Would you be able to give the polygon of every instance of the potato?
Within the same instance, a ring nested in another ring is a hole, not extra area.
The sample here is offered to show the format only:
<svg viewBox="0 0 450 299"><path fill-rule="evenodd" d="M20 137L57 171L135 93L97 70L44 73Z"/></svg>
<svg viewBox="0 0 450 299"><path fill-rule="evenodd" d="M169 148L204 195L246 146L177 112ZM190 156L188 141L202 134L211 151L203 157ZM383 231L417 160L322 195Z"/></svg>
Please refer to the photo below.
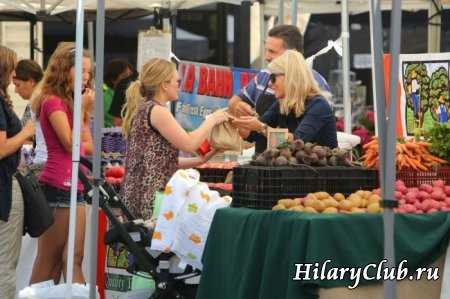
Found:
<svg viewBox="0 0 450 299"><path fill-rule="evenodd" d="M338 213L338 209L335 207L329 207L327 208L321 213L326 214L333 214Z"/></svg>
<svg viewBox="0 0 450 299"><path fill-rule="evenodd" d="M297 206L302 204L302 199L300 198L297 198L293 199L295 203L296 207Z"/></svg>
<svg viewBox="0 0 450 299"><path fill-rule="evenodd" d="M303 212L305 208L303 206L297 205L299 206L295 206L289 209L289 210L299 212Z"/></svg>
<svg viewBox="0 0 450 299"><path fill-rule="evenodd" d="M339 209L341 210L345 210L350 211L353 207L353 203L349 200L342 200L339 204Z"/></svg>
<svg viewBox="0 0 450 299"><path fill-rule="evenodd" d="M339 202L343 200L345 200L345 196L341 193L335 193L333 197Z"/></svg>
<svg viewBox="0 0 450 299"><path fill-rule="evenodd" d="M319 213L312 207L305 207L304 212L309 213Z"/></svg>
<svg viewBox="0 0 450 299"><path fill-rule="evenodd" d="M369 205L373 203L379 203L381 199L381 197L380 196L376 194L372 194L369 198L368 201L368 205Z"/></svg>
<svg viewBox="0 0 450 299"><path fill-rule="evenodd" d="M328 198L324 200L323 201L326 207L329 208L327 207L332 207L336 208L339 207L339 203L336 199L329 197L331 198Z"/></svg>
<svg viewBox="0 0 450 299"><path fill-rule="evenodd" d="M365 191L363 190L357 190L359 191L355 192L356 194L362 197L363 195L364 197Z"/></svg>
<svg viewBox="0 0 450 299"><path fill-rule="evenodd" d="M317 199L316 195L312 193L308 193L306 197L305 198L307 199L309 198L313 199Z"/></svg>
<svg viewBox="0 0 450 299"><path fill-rule="evenodd" d="M363 208L366 208L368 204L368 200L365 198L363 198L361 202L361 206L359 207Z"/></svg>
<svg viewBox="0 0 450 299"><path fill-rule="evenodd" d="M321 212L324 210L325 210L326 206L324 202L319 200L316 200L314 203L313 208L320 213Z"/></svg>
<svg viewBox="0 0 450 299"><path fill-rule="evenodd" d="M282 204L278 204L276 205L271 209L275 211L278 210L286 210L286 207Z"/></svg>
<svg viewBox="0 0 450 299"><path fill-rule="evenodd" d="M283 205L288 209L295 206L296 204L296 202L292 199L280 199L278 202L278 204L282 204Z"/></svg>
<svg viewBox="0 0 450 299"><path fill-rule="evenodd" d="M358 195L352 195L347 199L350 200L352 203L353 201L353 206L356 207L362 207L362 201L363 201L361 197Z"/></svg>
<svg viewBox="0 0 450 299"><path fill-rule="evenodd" d="M317 192L313 195L315 195L317 199L323 200L329 197L330 195L326 192Z"/></svg>
<svg viewBox="0 0 450 299"><path fill-rule="evenodd" d="M372 192L370 191L364 191L363 198L368 199L372 194Z"/></svg>
<svg viewBox="0 0 450 299"><path fill-rule="evenodd" d="M380 213L381 210L379 202L375 202L370 204L369 205L367 208L367 212L370 213Z"/></svg>
<svg viewBox="0 0 450 299"><path fill-rule="evenodd" d="M351 210L352 213L366 213L366 210L361 208L353 207Z"/></svg>
<svg viewBox="0 0 450 299"><path fill-rule="evenodd" d="M313 198L311 197L307 197L305 201L304 202L304 206L307 207L313 207L315 202L318 201L315 197Z"/></svg>

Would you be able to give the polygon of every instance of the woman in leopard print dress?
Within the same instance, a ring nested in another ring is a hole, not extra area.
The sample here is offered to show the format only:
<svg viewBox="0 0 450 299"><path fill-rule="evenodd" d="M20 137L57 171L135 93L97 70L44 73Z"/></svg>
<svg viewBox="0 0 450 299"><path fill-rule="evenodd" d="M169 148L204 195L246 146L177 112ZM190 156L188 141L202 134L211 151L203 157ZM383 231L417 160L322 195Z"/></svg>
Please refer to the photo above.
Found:
<svg viewBox="0 0 450 299"><path fill-rule="evenodd" d="M157 191L162 190L170 178L178 168L185 168L194 167L207 161L213 155L213 151L205 157L189 158L178 158L179 150L194 153L207 137L214 126L228 119L222 111L213 112L202 124L198 129L188 133L180 126L167 108L167 103L177 100L180 82L175 65L166 60L155 58L147 62L142 68L139 79L131 84L126 93L127 102L124 108L126 112L123 123L123 132L127 139L126 170L124 181L121 192L122 197L126 205L136 218L151 219L154 199Z"/></svg>

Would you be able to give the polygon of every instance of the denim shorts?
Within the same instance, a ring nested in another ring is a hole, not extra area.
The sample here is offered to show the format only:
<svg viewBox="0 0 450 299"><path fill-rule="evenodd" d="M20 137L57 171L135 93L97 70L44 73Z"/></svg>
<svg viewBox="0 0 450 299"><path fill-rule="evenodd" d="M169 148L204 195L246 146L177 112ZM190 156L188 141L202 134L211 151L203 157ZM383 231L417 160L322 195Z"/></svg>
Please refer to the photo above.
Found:
<svg viewBox="0 0 450 299"><path fill-rule="evenodd" d="M70 191L63 190L46 184L42 184L41 187L44 194L50 207L55 208L70 208ZM82 193L78 191L77 196L77 205L81 205L86 203Z"/></svg>

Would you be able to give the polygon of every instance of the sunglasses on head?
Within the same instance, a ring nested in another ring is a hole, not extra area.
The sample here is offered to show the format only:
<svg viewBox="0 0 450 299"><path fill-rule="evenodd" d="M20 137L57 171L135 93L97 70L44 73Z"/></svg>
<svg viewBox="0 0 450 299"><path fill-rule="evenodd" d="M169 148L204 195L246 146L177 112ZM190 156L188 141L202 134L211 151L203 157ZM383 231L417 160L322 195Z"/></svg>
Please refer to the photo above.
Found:
<svg viewBox="0 0 450 299"><path fill-rule="evenodd" d="M279 76L284 76L284 74L282 73L272 73L269 78L269 80L273 85L276 81L276 77Z"/></svg>

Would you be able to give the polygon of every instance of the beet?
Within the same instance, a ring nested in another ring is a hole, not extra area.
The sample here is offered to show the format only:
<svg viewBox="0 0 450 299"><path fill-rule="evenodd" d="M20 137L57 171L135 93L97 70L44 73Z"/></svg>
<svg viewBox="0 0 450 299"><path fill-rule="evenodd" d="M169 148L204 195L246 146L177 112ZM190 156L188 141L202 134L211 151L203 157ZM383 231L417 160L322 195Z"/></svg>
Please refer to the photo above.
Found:
<svg viewBox="0 0 450 299"><path fill-rule="evenodd" d="M288 160L287 158L283 156L280 156L274 160L274 165L277 166L287 166L288 164Z"/></svg>
<svg viewBox="0 0 450 299"><path fill-rule="evenodd" d="M291 151L287 146L286 148L282 148L280 151L280 156L282 156L286 158L288 160L290 159L292 155Z"/></svg>
<svg viewBox="0 0 450 299"><path fill-rule="evenodd" d="M290 165L294 165L299 164L296 158L294 157L290 157L289 159L289 163Z"/></svg>
<svg viewBox="0 0 450 299"><path fill-rule="evenodd" d="M328 161L328 164L331 166L337 166L338 164L337 157L335 156L331 156Z"/></svg>
<svg viewBox="0 0 450 299"><path fill-rule="evenodd" d="M297 152L295 156L298 162L299 163L303 163L303 161L305 157L309 157L308 156L303 150L301 150Z"/></svg>
<svg viewBox="0 0 450 299"><path fill-rule="evenodd" d="M321 159L325 157L326 157L326 150L321 146L318 145L313 147L313 153L317 154L318 158Z"/></svg>
<svg viewBox="0 0 450 299"><path fill-rule="evenodd" d="M317 164L320 166L327 166L328 164L327 160L324 156L323 158L319 160Z"/></svg>
<svg viewBox="0 0 450 299"><path fill-rule="evenodd" d="M319 158L317 154L315 153L311 153L309 156L309 157L311 160L311 164L315 165L316 164L319 162Z"/></svg>
<svg viewBox="0 0 450 299"><path fill-rule="evenodd" d="M312 150L314 146L314 144L312 143L307 142L304 146L304 151L308 154L312 153Z"/></svg>

